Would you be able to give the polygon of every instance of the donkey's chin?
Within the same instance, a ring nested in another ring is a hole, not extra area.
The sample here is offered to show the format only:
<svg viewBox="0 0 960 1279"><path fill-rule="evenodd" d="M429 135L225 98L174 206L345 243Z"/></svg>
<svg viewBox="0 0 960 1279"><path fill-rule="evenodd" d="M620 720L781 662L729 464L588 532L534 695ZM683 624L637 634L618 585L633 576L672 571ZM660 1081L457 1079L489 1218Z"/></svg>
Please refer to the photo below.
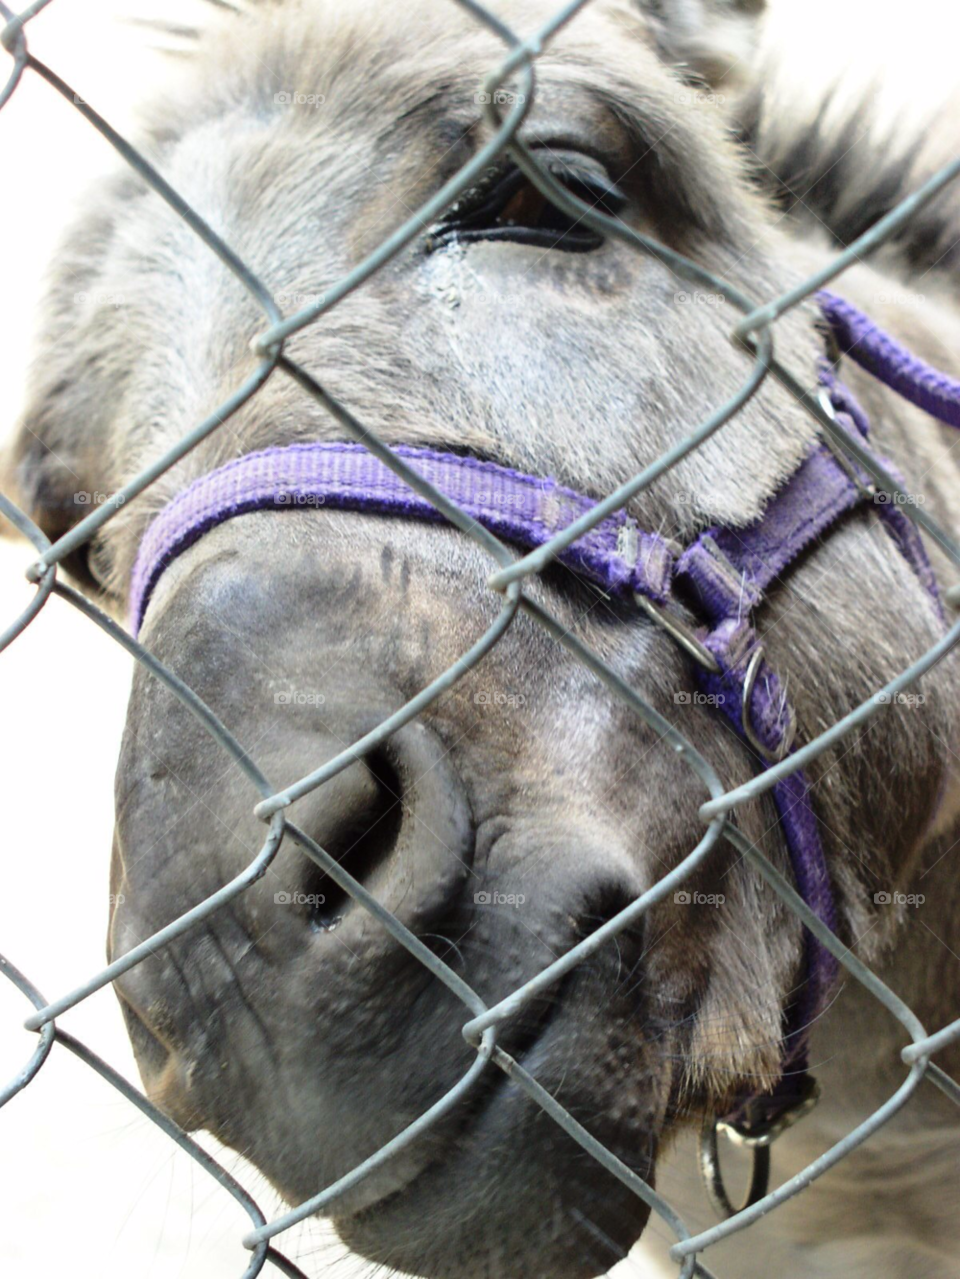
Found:
<svg viewBox="0 0 960 1279"><path fill-rule="evenodd" d="M548 1276L552 1279L588 1279L605 1274L625 1256L641 1234L649 1216L649 1208L612 1175L589 1163L590 1157L567 1136L548 1133L545 1117L536 1138L516 1147L470 1140L470 1149L429 1165L402 1189L357 1213L333 1219L341 1239L350 1249L373 1262L428 1279L526 1279L530 1276ZM651 1166L634 1167L649 1180Z"/></svg>
<svg viewBox="0 0 960 1279"><path fill-rule="evenodd" d="M376 1263L430 1279L527 1279L530 1275L558 1279L587 1279L607 1273L642 1235L650 1208L542 1111L517 1084L491 1064L489 1090L471 1109L471 1116L434 1159L394 1192L356 1211L336 1212L333 1222L347 1247ZM614 1099L578 1089L561 1094L563 1102L608 1150L652 1186L657 1134L646 1127L639 1141L639 1115L649 1115L649 1100L638 1095L644 1088L635 1081ZM556 1049L549 1053L555 1070L545 1069L553 1025L523 1057L523 1066L536 1076L556 1074ZM548 1091L558 1092L557 1080L551 1078Z"/></svg>

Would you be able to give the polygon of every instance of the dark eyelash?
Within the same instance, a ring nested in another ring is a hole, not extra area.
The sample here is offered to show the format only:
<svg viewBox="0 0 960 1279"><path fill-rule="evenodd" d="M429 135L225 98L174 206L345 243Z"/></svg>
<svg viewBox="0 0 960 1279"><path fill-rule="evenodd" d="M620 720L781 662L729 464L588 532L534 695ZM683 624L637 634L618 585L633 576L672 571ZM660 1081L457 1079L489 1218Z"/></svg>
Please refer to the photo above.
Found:
<svg viewBox="0 0 960 1279"><path fill-rule="evenodd" d="M474 188L463 195L432 230L427 239L428 251L456 241L498 240L532 244L541 247L583 252L599 247L604 238L582 219L574 218L558 209L542 195L515 165L505 164L492 169ZM552 154L543 164L566 189L589 205L611 216L617 216L627 204L627 198L594 161L579 156L569 157Z"/></svg>

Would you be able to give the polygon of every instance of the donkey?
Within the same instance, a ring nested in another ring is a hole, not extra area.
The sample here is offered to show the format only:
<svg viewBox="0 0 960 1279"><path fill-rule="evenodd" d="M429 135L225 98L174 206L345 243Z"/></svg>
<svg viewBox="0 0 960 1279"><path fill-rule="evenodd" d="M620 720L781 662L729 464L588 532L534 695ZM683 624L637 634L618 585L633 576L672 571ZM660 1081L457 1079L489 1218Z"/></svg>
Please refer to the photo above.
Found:
<svg viewBox="0 0 960 1279"><path fill-rule="evenodd" d="M739 313L723 296L693 291L656 258L576 223L503 163L364 285L287 341L286 352L384 440L501 464L600 499L684 436L742 383L750 362L728 339ZM391 739L292 805L289 815L492 1006L674 869L702 837L703 790L673 749L522 612L482 663ZM432 1105L470 1066L463 1005L288 839L264 879L116 982L147 1094L187 1130L205 1128L251 1159L292 1204L342 1177ZM280 0L210 19L180 100L159 104L141 145L166 178L291 311L328 289L472 156L490 134L477 93L505 46L452 0L405 6ZM314 506L255 511L217 525L166 566L145 609L141 641L200 694L278 787L328 761L456 662L497 615L489 556L451 525ZM780 1077L784 1015L804 974L802 925L749 864L722 842L685 884L501 1028L497 1041L615 1155L657 1186L692 1228L712 1223L688 1142L703 1120ZM826 262L833 246L774 204L717 99L744 92L744 129L779 154L801 154L762 114L763 83L743 82L760 5L750 0L594 0L547 43L521 135L567 186L762 302ZM52 538L86 513L76 494L115 491L225 400L252 370L262 310L182 220L127 168L92 194L56 257L26 412L11 450L11 469L22 505ZM376 1263L433 1279L574 1279L606 1273L642 1235L649 1209L492 1066L465 1100L331 1207L344 1245ZM959 994L957 662L947 659L915 691L815 761L809 778L843 938L934 1030L955 1015ZM956 1118L946 1098L926 1083L899 1116L806 1192L708 1254L720 1273L947 1278L960 1245ZM265 836L248 780L162 685L137 668L117 774L110 956L119 956L228 881L255 856ZM756 617L767 658L788 689L802 743L851 710L937 641L942 623L870 503L846 515L773 584ZM771 377L735 418L629 504L638 525L686 546L706 528L747 528L815 445L817 422ZM693 688L690 658L648 617L556 564L523 588L694 742L728 787L754 776L759 757ZM82 586L123 613L139 546L154 517L192 482L240 456L272 446L345 439L342 425L279 371L239 411L102 528L67 565ZM840 982L811 1039L821 1104L774 1148L774 1178L793 1174L887 1099L904 1077L901 1030L858 982ZM955 535L960 478L947 429L844 362L841 375L870 415L874 440ZM843 276L842 292L932 362L957 373L960 317L934 272L922 300L863 263ZM776 324L777 355L813 388L826 343L820 308L808 301ZM788 874L784 835L769 795L737 808L739 828ZM502 11L522 35L549 17L555 0L517 0ZM652 1225L647 1244L663 1260L663 1224ZM956 1044L937 1057L945 1071L960 1069ZM808 140L806 160L831 161ZM923 261L918 240L900 260Z"/></svg>

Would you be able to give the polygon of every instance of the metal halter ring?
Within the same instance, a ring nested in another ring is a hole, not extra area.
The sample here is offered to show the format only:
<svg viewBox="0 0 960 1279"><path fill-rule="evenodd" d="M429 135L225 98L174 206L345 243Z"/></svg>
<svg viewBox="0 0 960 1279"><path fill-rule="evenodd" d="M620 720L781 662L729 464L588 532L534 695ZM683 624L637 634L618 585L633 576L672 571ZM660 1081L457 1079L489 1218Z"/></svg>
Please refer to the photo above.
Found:
<svg viewBox="0 0 960 1279"><path fill-rule="evenodd" d="M652 619L667 632L704 668L714 674L721 674L721 668L717 660L699 639L691 628L675 615L671 614L640 594L635 592L634 597L636 603L643 608Z"/></svg>
<svg viewBox="0 0 960 1279"><path fill-rule="evenodd" d="M768 762L777 763L786 757L793 743L796 733L796 720L791 722L776 751L769 750L757 737L753 730L751 718L751 709L752 694L764 653L763 645L759 644L752 656L747 668L744 680L742 698L741 716L744 735L751 746Z"/></svg>
<svg viewBox="0 0 960 1279"><path fill-rule="evenodd" d="M720 1165L718 1146L718 1133L721 1127L729 1134L728 1126L714 1116L707 1115L700 1132L699 1151L699 1164L706 1192L713 1207L720 1217L731 1217L751 1206L765 1196L769 1186L770 1164L770 1142L750 1146L752 1157L750 1182L743 1201L739 1206L734 1205L728 1197Z"/></svg>
<svg viewBox="0 0 960 1279"><path fill-rule="evenodd" d="M798 1084L797 1096L773 1117L743 1124L709 1115L705 1116L699 1138L699 1165L707 1194L716 1212L722 1217L731 1217L751 1206L766 1195L769 1187L771 1145L786 1130L810 1113L820 1099L821 1091L818 1082L805 1072ZM752 1156L750 1182L743 1202L737 1208L727 1194L719 1159L718 1134L722 1131L734 1145L748 1149Z"/></svg>

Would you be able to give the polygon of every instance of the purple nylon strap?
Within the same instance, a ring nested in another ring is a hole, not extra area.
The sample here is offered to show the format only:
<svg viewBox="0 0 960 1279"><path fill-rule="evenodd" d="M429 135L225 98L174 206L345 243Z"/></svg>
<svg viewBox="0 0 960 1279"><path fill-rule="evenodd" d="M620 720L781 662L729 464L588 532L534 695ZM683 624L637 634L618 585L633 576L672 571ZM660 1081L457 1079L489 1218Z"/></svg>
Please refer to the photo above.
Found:
<svg viewBox="0 0 960 1279"><path fill-rule="evenodd" d="M864 313L842 298L828 291L817 293L817 300L834 333L841 351L907 400L949 425L960 429L960 382L926 363L881 329Z"/></svg>
<svg viewBox="0 0 960 1279"><path fill-rule="evenodd" d="M771 756L780 753L794 729L794 714L777 673L765 660L751 617L771 584L843 515L871 497L866 476L851 462L849 472L828 448L819 444L768 504L761 518L748 527L707 529L677 557L665 539L639 528L623 511L607 518L558 557L610 594L632 596L635 592L663 606L677 594L705 624L697 635L718 662L719 674L697 667L700 680L746 740L745 711L753 736ZM273 448L243 456L198 479L169 503L149 527L141 545L131 585L131 621L137 634L158 579L175 558L220 522L254 511L299 509L317 506L442 522L443 517L360 444L312 443ZM402 445L394 450L478 523L502 539L526 549L538 548L594 506L593 500L556 483L475 459ZM960 426L960 385L922 364L843 300L825 292L818 297L842 348L894 389L953 425ZM748 1131L761 1129L795 1104L805 1073L809 1027L825 1006L838 968L833 957L805 930L805 980L787 1014L781 1079L769 1093L743 1098L728 1120ZM830 878L806 779L797 771L772 789L798 892L814 912L833 931L837 924ZM894 504L877 505L891 536L939 608L934 578L914 524ZM841 427L866 439L869 424L860 406L825 362L820 371ZM744 706L747 670L756 657L756 676L748 705Z"/></svg>
<svg viewBox="0 0 960 1279"><path fill-rule="evenodd" d="M132 583L130 607L134 634L139 631L151 594L166 566L210 529L235 516L263 509L289 510L316 507L378 513L443 523L442 515L359 443L313 443L271 448L239 458L200 478L174 498L149 526L139 552ZM594 501L549 479L536 478L492 463L423 448L397 446L394 452L415 464L421 476L443 492L473 519L502 539L532 549L543 544L593 507ZM668 599L674 558L661 536L643 531L626 514L620 511L597 525L559 557L613 594L638 592L660 604Z"/></svg>
<svg viewBox="0 0 960 1279"><path fill-rule="evenodd" d="M869 476L851 461L843 468L831 450L821 445L810 454L767 506L760 520L744 529L709 529L684 551L676 566L676 580L683 583L712 628L703 641L721 667L719 675L698 667L698 680L743 736L744 690L747 668L762 646L750 619L770 585L842 515L870 498ZM780 1080L771 1093L744 1098L725 1119L745 1132L762 1130L803 1095L810 1025L825 1008L838 970L837 960L806 930L804 935L806 979L788 1012ZM798 892L820 920L835 932L837 924L832 887L806 777L798 770L772 789ZM761 657L747 712L754 736L774 755L795 728L794 713L776 671ZM915 525L897 505L881 501L876 506L889 533L927 591L939 616L943 617L935 579ZM825 361L820 369L820 383L828 390L838 424L853 436L868 437L868 420L858 402ZM887 459L878 458L889 471L893 469Z"/></svg>
<svg viewBox="0 0 960 1279"><path fill-rule="evenodd" d="M944 616L935 577L916 525L896 503L881 500L878 494L877 508L898 548L933 600L940 617ZM851 391L839 381L829 363L824 360L820 372L820 382L829 392L839 423L852 434L856 432L866 441L869 437L869 423L865 412ZM892 463L887 458L877 457L902 490L906 490L906 483ZM850 464L866 483L871 479L850 460Z"/></svg>

